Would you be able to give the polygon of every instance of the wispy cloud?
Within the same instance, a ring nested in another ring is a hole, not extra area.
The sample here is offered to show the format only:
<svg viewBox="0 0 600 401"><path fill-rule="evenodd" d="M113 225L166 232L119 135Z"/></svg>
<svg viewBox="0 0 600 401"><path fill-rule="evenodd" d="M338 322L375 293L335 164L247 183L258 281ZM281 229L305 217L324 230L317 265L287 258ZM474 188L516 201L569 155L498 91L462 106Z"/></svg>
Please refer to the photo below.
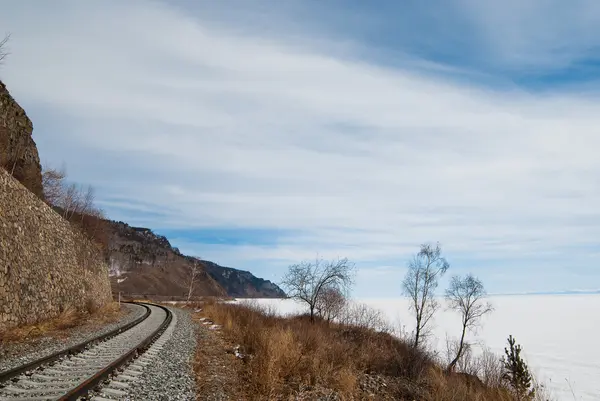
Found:
<svg viewBox="0 0 600 401"><path fill-rule="evenodd" d="M270 277L279 273L286 263L320 253L325 257L348 256L367 268L393 265L401 267L420 242L440 240L459 269L471 269L491 279L494 292L565 289L585 286L590 277L564 280L571 272L585 271L598 253L594 238L599 238L600 165L596 154L600 144L600 109L593 82L585 94L562 87L538 93L513 85L485 85L487 73L492 80L507 78L474 59L475 54L506 69L558 69L590 56L596 39L584 28L595 21L596 6L582 2L561 21L561 32L576 41L559 40L565 50L556 55L550 21L543 18L546 2L510 7L514 12L464 1L455 2L449 15L410 4L399 31L409 35L394 39L369 36L382 14L335 10L339 15L330 28L324 28L322 7L311 10L295 2L269 10L241 8L229 15L211 2L173 4L139 0L124 2L60 1L10 4L0 17L0 24L13 32L11 57L0 72L2 78L31 115L42 158L57 163L65 160L74 179L97 185L101 204L114 218L174 233L176 246L223 263L248 268ZM215 244L202 240L202 232L237 229L251 237L259 229L273 234L268 240ZM445 60L435 52L448 43L467 45L463 64L458 54ZM363 13L366 26L358 34L344 30L343 14L355 25ZM427 26L407 32L420 21L443 21L427 36L420 36ZM446 39L442 33L458 21L470 22L454 36ZM542 289L535 283L534 273L553 277ZM526 284L513 282L512 276L528 269ZM304 24L295 7L314 18ZM267 26L263 23L274 13L281 19ZM424 40L429 44L424 53L415 50ZM280 20L296 22L287 31ZM378 51L365 51L369 44Z"/></svg>
<svg viewBox="0 0 600 401"><path fill-rule="evenodd" d="M598 59L597 50L600 40L596 34L596 28L600 22L600 6L596 1L582 0L567 3L555 0L538 0L526 3L513 0L501 3L479 2L472 0L461 1L464 11L468 13L476 28L483 37L484 43L490 44L488 54L508 67L539 70L562 68L591 58Z"/></svg>

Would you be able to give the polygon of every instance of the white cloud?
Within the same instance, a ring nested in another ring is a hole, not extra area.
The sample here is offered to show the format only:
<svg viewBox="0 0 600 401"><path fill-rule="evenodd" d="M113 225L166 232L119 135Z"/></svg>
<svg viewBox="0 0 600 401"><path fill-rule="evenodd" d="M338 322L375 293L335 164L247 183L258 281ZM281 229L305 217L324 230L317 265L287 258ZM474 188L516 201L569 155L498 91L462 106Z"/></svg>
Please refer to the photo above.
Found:
<svg viewBox="0 0 600 401"><path fill-rule="evenodd" d="M321 252L326 258L346 255L358 261L397 260L400 265L421 241L439 240L452 255L469 255L473 263L485 264L487 260L528 263L538 257L558 269L565 264L544 259L587 245L600 234L597 206L600 199L598 149L600 145L600 109L596 97L563 91L542 95L515 90L495 92L427 73L381 66L331 52L330 40L288 41L277 36L255 38L250 27L240 36L239 29L189 15L161 3L140 1L64 2L11 5L0 17L0 23L13 32L12 53L1 76L35 121L35 138L43 143L47 133L79 150L76 155L58 150L50 158L57 162L65 160L78 179L91 181L101 189L102 205L117 218L161 228L252 227L299 230L299 236L281 239L274 246L212 246L182 243L231 266L246 260L292 261ZM100 158L121 163L106 167L106 173L89 163ZM526 51L536 40L522 32L523 45L506 44ZM484 22L493 9L471 11ZM344 52L351 52L352 45L344 42ZM500 31L486 32L494 40Z"/></svg>

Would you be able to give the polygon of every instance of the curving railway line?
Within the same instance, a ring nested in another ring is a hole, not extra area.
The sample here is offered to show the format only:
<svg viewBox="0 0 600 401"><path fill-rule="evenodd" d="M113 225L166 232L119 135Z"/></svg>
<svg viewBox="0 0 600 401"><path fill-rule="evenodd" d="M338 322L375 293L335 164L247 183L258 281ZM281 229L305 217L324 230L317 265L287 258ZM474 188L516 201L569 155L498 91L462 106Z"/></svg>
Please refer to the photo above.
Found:
<svg viewBox="0 0 600 401"><path fill-rule="evenodd" d="M96 393L92 400L119 399L126 395L127 380L133 380L142 374L143 368L147 363L143 358L137 358L151 346L172 323L173 315L167 308L158 305L135 303L146 310L144 315L124 327L68 349L5 372L0 372L0 401L40 401L89 399L88 393ZM145 358L149 358L154 351L150 350ZM115 376L119 379L111 383L110 379ZM156 346L163 343L159 339Z"/></svg>

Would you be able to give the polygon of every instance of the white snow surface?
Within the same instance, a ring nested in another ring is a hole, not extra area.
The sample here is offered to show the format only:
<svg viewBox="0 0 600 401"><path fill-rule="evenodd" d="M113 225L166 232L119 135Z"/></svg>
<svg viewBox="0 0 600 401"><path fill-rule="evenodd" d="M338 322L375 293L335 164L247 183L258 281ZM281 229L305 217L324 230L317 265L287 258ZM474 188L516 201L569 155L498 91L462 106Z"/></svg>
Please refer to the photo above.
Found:
<svg viewBox="0 0 600 401"><path fill-rule="evenodd" d="M482 327L475 333L469 333L468 340L474 343L483 343L500 356L503 353L507 338L511 333L523 347L523 352L532 372L540 382L545 383L555 401L585 401L600 400L600 295L576 295L527 295L493 296L488 298L496 308L494 312L483 320ZM392 299L360 299L355 301L365 303L383 311L391 323L398 327L402 326L410 332L414 327L407 300L402 298ZM442 307L434 320L433 335L430 341L431 346L441 351L445 349L445 336L455 337L459 335L460 324L459 315L454 312L446 310L442 300ZM303 306L291 300L281 299L257 299L258 304L274 308L281 314L304 312Z"/></svg>

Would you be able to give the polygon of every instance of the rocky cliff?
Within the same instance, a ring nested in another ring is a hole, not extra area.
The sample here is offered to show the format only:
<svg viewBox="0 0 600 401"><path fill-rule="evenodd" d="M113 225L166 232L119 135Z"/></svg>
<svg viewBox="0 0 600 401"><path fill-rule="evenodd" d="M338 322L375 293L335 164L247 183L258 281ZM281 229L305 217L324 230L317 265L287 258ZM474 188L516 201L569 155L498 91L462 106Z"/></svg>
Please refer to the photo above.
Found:
<svg viewBox="0 0 600 401"><path fill-rule="evenodd" d="M10 94L4 84L0 80L0 166L2 166L27 188L38 197L42 199L42 182L40 161L36 145L32 137L33 125L23 109L16 102Z"/></svg>
<svg viewBox="0 0 600 401"><path fill-rule="evenodd" d="M201 260L181 254L177 248L173 248L165 236L158 235L146 228L134 227L122 222L109 221L109 247L108 258L114 291L121 291L127 295L146 295L152 297L187 297L193 265L198 266L193 287L193 296L271 297L286 296L276 285L256 277L248 272L220 266L212 262Z"/></svg>
<svg viewBox="0 0 600 401"><path fill-rule="evenodd" d="M281 298L286 296L285 292L271 281L262 279L255 276L249 272L228 267L224 267L209 261L202 261L206 271L219 284L224 288L229 296L236 297L250 297L273 298Z"/></svg>

